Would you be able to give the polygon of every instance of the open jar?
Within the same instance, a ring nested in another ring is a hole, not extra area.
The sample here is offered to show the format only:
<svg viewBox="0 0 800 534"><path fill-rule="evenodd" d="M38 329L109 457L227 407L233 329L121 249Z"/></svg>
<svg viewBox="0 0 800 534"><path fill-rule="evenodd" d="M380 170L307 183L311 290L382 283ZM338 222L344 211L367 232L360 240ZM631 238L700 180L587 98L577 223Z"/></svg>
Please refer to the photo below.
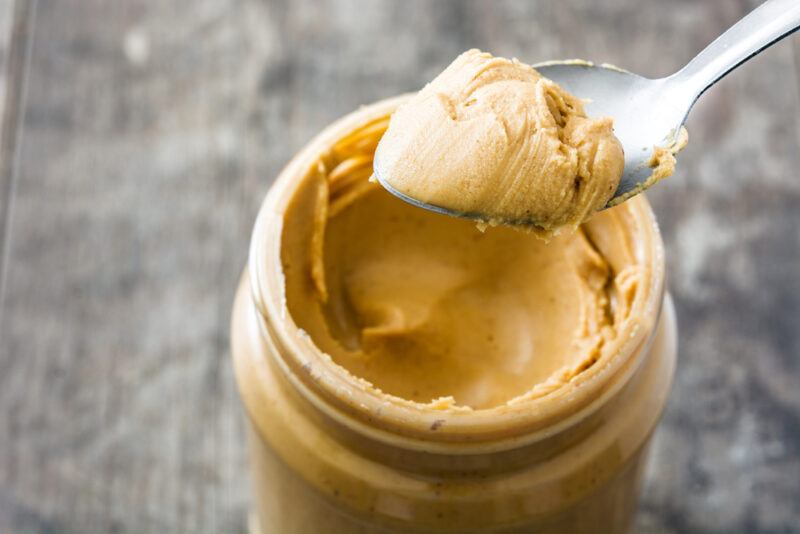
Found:
<svg viewBox="0 0 800 534"><path fill-rule="evenodd" d="M482 234L470 223L409 207L368 181L373 153L391 113L405 96L361 108L328 127L294 157L276 180L261 209L252 236L249 263L237 292L232 321L232 352L238 385L248 417L250 462L256 502L252 531L264 533L479 532L625 532L632 522L650 438L666 402L676 359L676 331L673 307L665 296L663 246L654 217L643 195L597 215L575 234L560 236L549 245L514 230L494 228Z"/></svg>

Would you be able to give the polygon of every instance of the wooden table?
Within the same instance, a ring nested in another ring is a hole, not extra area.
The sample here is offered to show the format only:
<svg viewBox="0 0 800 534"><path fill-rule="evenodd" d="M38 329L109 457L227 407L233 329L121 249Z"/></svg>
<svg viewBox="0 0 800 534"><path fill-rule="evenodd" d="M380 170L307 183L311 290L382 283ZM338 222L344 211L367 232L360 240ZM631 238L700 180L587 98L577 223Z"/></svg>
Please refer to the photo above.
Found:
<svg viewBox="0 0 800 534"><path fill-rule="evenodd" d="M330 121L364 103L421 87L461 51L473 46L530 61L575 57L610 62L649 76L668 75L757 3L753 1L612 1L232 0L110 1L0 0L0 111L0 532L88 533L93 532L244 532L249 498L241 412L229 362L228 321L234 288L246 256L251 223L275 174L302 144ZM650 193L668 246L670 285L677 305L681 332L679 371L666 416L659 430L638 523L641 532L800 532L800 191L798 39L785 40L712 89L694 111L688 125L691 138L676 175Z"/></svg>

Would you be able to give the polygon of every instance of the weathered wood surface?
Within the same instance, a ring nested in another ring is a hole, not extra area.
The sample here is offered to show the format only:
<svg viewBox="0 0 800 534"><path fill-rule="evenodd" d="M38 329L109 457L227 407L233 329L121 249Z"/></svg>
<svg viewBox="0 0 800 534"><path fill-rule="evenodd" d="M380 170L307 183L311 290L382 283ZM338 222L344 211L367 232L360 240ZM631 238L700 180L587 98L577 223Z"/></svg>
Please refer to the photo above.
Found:
<svg viewBox="0 0 800 534"><path fill-rule="evenodd" d="M757 3L753 1L572 0L559 2L423 0L177 0L168 2L79 0L0 1L0 89L3 124L0 200L0 533L145 532L244 532L248 495L242 420L228 359L228 313L257 207L278 170L301 145L328 122L364 103L420 87L461 51L473 46L531 61L577 57L610 62L653 77L670 73ZM800 532L800 221L798 40L783 41L710 91L688 121L691 139L676 175L651 193L667 244L670 284L678 307L681 335L679 371L665 419L658 432L638 525L641 532Z"/></svg>

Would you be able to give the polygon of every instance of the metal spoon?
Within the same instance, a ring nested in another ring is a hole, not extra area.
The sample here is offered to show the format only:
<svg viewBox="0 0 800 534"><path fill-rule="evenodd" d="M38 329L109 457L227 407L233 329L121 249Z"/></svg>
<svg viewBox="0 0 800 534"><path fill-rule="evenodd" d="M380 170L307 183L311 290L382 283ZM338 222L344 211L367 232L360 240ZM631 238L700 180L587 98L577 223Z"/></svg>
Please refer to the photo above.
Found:
<svg viewBox="0 0 800 534"><path fill-rule="evenodd" d="M655 146L665 147L675 143L680 130L696 100L710 87L728 73L766 48L800 28L800 0L768 0L748 14L709 45L677 73L662 79L649 79L609 65L596 65L582 61L547 62L534 66L542 75L554 81L571 93L589 101L584 108L590 117L613 117L615 134L623 145L625 160L624 170L618 188L606 207L613 206L640 192L647 187L652 170L648 164ZM479 214L456 213L444 207L431 205L409 197L393 189L380 174L380 169L375 169L375 176L384 188L400 198L417 206L444 214L477 219L487 219Z"/></svg>

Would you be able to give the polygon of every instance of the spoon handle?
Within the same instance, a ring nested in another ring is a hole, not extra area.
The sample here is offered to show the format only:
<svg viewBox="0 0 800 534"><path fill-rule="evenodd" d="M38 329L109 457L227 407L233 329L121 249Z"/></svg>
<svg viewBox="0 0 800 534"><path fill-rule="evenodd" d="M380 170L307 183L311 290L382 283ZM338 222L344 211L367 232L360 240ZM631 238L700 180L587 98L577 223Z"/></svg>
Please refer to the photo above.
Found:
<svg viewBox="0 0 800 534"><path fill-rule="evenodd" d="M800 28L800 0L767 0L735 24L710 44L682 69L670 77L672 81L680 84L687 92L692 104L705 91L728 73L758 53Z"/></svg>

